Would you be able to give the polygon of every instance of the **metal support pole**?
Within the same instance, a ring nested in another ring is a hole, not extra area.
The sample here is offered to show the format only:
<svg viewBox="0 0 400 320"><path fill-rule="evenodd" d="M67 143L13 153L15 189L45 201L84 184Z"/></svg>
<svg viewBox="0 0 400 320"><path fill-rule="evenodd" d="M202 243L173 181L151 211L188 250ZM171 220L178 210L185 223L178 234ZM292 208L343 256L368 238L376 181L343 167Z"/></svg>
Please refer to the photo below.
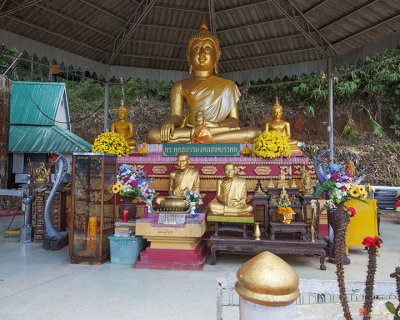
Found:
<svg viewBox="0 0 400 320"><path fill-rule="evenodd" d="M328 127L329 137L330 160L330 163L333 163L334 159L334 155L333 130L333 87L332 66L332 62L330 56L328 59L328 90L329 110L329 123Z"/></svg>
<svg viewBox="0 0 400 320"><path fill-rule="evenodd" d="M104 107L104 132L108 132L109 131L108 124L108 116L109 98L109 81L107 80L105 84L105 90Z"/></svg>

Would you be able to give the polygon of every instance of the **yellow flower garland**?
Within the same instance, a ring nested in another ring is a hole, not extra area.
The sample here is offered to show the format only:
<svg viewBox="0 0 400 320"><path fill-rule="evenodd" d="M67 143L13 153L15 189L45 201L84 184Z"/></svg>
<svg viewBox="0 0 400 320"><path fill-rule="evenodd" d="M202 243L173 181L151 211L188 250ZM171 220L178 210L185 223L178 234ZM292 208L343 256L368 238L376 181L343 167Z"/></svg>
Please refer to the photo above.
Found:
<svg viewBox="0 0 400 320"><path fill-rule="evenodd" d="M129 148L127 143L124 137L117 133L113 132L107 132L101 134L97 136L92 146L92 152L94 152L114 154L120 157L124 156L128 156L129 152Z"/></svg>
<svg viewBox="0 0 400 320"><path fill-rule="evenodd" d="M289 158L291 155L290 147L287 142L287 138L281 134L275 131L264 131L261 135L254 140L253 145L253 155L260 158L271 158L282 157Z"/></svg>

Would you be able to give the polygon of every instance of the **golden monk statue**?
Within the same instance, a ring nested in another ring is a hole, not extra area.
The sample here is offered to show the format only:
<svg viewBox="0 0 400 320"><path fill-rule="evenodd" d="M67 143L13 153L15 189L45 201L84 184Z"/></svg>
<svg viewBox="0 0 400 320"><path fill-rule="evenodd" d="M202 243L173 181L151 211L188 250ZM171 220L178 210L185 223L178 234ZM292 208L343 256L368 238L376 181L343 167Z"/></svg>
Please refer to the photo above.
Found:
<svg viewBox="0 0 400 320"><path fill-rule="evenodd" d="M121 101L121 105L119 109L118 110L118 115L119 121L112 123L111 128L111 132L115 132L120 134L120 135L124 137L128 144L129 148L129 153L132 153L136 151L136 141L133 139L134 131L133 123L129 121L126 121L127 114L127 110L124 106L124 103L122 99Z"/></svg>
<svg viewBox="0 0 400 320"><path fill-rule="evenodd" d="M196 114L195 119L196 124L191 131L191 138L190 142L193 143L197 144L202 143L213 143L215 142L212 136L211 131L205 124L204 114L203 111L199 110Z"/></svg>
<svg viewBox="0 0 400 320"><path fill-rule="evenodd" d="M253 206L246 204L247 194L246 181L242 178L236 177L234 164L230 163L224 165L224 172L225 178L219 179L217 183L216 198L211 201L208 206L212 214L216 215L239 216L248 216L253 215Z"/></svg>
<svg viewBox="0 0 400 320"><path fill-rule="evenodd" d="M209 127L216 143L240 143L246 141L252 141L262 133L259 129L251 127L239 128L239 114L237 104L241 94L233 81L213 76L213 72L218 73L218 62L220 57L219 42L208 30L204 14L203 19L198 33L188 40L187 60L189 65L189 74L193 73L192 77L175 83L171 90L171 117L165 120L160 127L153 127L149 132L149 141L155 143L188 143L190 139L191 128L195 125L195 116L198 110L202 110L205 118L205 125ZM185 101L187 106L185 118L183 118Z"/></svg>
<svg viewBox="0 0 400 320"><path fill-rule="evenodd" d="M283 109L279 102L277 96L275 104L272 108L272 114L273 120L266 122L265 127L265 131L275 131L281 134L286 137L292 153L292 155L303 154L297 145L299 143L296 141L291 139L291 132L290 123L281 119L283 113Z"/></svg>
<svg viewBox="0 0 400 320"><path fill-rule="evenodd" d="M169 196L183 197L187 190L194 190L199 191L200 181L198 170L190 167L189 165L190 163L189 155L185 153L182 153L177 156L176 167L178 169L170 173L169 182ZM161 202L166 198L162 196L158 196L155 200L156 205L161 205Z"/></svg>
<svg viewBox="0 0 400 320"><path fill-rule="evenodd" d="M289 188L289 185L286 179L284 170L281 167L280 169L280 173L279 178L277 184L277 188Z"/></svg>

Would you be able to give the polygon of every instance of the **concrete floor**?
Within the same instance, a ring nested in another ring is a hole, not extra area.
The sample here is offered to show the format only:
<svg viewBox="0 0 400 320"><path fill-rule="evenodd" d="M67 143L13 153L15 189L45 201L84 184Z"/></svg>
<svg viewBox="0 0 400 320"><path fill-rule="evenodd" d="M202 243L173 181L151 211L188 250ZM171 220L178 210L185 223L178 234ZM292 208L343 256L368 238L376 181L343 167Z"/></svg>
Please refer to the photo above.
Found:
<svg viewBox="0 0 400 320"><path fill-rule="evenodd" d="M172 271L135 269L131 266L107 263L97 266L70 264L67 248L55 252L45 251L40 243L19 244L17 235L10 235L7 239L2 236L10 220L9 216L0 218L0 320L41 319L83 319L87 320L116 319L170 319L179 320L216 319L216 277L234 277L239 267L252 256L244 255L218 254L216 266L207 264L202 271ZM391 281L389 275L400 262L400 223L381 221L381 236L384 242L378 260L378 269L376 275L377 281ZM283 259L296 269L300 279L336 279L335 266L327 262L327 271L319 271L319 257L282 256ZM361 248L350 248L351 265L345 267L346 278L350 280L365 280L366 271L367 253ZM238 308L231 311L231 319L239 319ZM16 227L22 225L22 216L15 223Z"/></svg>

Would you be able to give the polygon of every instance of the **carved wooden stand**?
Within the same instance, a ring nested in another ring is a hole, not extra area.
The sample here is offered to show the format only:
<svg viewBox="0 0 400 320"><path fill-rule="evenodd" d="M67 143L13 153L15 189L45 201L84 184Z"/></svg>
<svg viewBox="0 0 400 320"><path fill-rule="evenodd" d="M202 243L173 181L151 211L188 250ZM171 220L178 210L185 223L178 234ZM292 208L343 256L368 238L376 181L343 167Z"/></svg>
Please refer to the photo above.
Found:
<svg viewBox="0 0 400 320"><path fill-rule="evenodd" d="M212 265L216 264L216 254L218 251L241 252L256 254L265 251L269 251L275 254L315 255L320 256L320 270L326 270L325 262L326 254L324 248L326 244L324 240L319 239L314 242L308 242L296 240L270 240L262 239L257 241L250 239L243 239L234 237L222 236L217 237L213 236L209 239L212 241L211 252L211 263Z"/></svg>

